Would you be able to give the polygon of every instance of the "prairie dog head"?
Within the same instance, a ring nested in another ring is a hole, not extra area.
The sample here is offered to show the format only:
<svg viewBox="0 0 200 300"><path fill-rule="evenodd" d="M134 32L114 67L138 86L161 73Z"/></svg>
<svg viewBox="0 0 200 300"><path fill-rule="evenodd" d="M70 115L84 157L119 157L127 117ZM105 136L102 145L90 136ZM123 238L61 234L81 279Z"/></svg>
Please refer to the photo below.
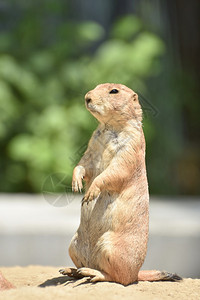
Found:
<svg viewBox="0 0 200 300"><path fill-rule="evenodd" d="M142 110L138 100L138 96L135 92L124 85L120 84L108 83L104 83L106 84L101 84L92 90L88 92L85 96L85 103L86 107L90 112L100 123L104 123L112 125L125 123L129 120L133 120L134 122L139 123L142 121Z"/></svg>

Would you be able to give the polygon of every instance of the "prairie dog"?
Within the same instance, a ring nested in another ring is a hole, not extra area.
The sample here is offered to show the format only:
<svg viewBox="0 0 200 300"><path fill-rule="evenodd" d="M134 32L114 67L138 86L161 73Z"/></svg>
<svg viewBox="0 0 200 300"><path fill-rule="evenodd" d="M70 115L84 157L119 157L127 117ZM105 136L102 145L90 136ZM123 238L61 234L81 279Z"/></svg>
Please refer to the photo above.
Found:
<svg viewBox="0 0 200 300"><path fill-rule="evenodd" d="M112 281L127 285L139 280L176 280L180 279L177 275L158 271L139 271L144 261L147 249L149 216L149 196L145 162L145 141L142 126L142 110L136 93L122 84L105 83L98 86L86 94L85 99L86 109L99 121L99 125L92 135L86 151L73 172L72 189L76 192L83 190L82 181L85 180L86 192L82 202L80 225L69 246L69 254L76 267L59 270L62 274L77 278L88 277L91 282L102 281Z"/></svg>

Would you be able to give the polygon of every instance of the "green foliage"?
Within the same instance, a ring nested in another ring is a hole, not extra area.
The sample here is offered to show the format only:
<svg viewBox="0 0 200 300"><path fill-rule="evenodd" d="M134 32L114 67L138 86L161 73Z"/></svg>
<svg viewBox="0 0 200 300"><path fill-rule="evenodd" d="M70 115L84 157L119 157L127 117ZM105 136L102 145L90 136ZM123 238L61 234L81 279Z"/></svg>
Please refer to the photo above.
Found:
<svg viewBox="0 0 200 300"><path fill-rule="evenodd" d="M130 40L139 32L142 31L143 25L140 19L133 15L129 15L118 20L112 30L111 34L113 38L116 38L129 41Z"/></svg>
<svg viewBox="0 0 200 300"><path fill-rule="evenodd" d="M79 23L68 21L62 21L62 8L53 1L49 1L48 9L54 11L59 18L54 28L48 21L44 13L47 3L45 0L39 15L36 6L27 4L25 13L22 14L22 18L17 20L15 26L1 36L0 41L0 104L1 114L0 119L1 161L0 190L8 192L41 192L41 187L46 176L55 172L65 172L70 179L74 167L85 149L85 145L97 123L84 106L84 94L90 89L103 82L119 82L141 92L146 92L145 79L160 73L160 58L164 51L164 44L157 36L145 30L141 21L133 16L128 16L116 22L111 30L109 39L101 43L94 52L88 50L104 37L104 30L99 24L90 21ZM148 139L155 134L152 122L148 118L146 122Z"/></svg>

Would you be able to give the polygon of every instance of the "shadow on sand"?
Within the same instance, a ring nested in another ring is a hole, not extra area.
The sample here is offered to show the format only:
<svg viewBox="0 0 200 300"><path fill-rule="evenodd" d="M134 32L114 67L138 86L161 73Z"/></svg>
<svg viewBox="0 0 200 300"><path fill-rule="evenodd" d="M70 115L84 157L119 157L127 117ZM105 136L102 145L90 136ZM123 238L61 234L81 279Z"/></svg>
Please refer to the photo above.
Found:
<svg viewBox="0 0 200 300"><path fill-rule="evenodd" d="M53 279L48 279L44 282L37 286L40 287L56 286L60 285L65 284L71 283L69 282L73 282L77 281L75 279L68 276L58 276L60 277L51 278Z"/></svg>
<svg viewBox="0 0 200 300"><path fill-rule="evenodd" d="M75 287L79 286L83 284L87 284L92 282L89 281L89 278L85 278L84 280L79 278L80 279L76 279L68 276L58 276L60 277L51 278L53 279L48 279L44 282L37 286L43 288L45 287L54 286L64 285L63 286L69 285L68 284L77 282L78 284L73 287ZM95 284L94 282L93 284Z"/></svg>

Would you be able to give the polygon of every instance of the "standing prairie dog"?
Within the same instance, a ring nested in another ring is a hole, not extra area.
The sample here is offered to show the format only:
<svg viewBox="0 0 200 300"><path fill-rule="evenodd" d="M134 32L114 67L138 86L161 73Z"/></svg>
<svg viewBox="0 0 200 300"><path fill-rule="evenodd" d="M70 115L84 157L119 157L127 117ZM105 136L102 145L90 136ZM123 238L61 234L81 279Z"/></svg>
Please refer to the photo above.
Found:
<svg viewBox="0 0 200 300"><path fill-rule="evenodd" d="M92 135L86 151L78 164L73 171L72 188L75 193L83 189L82 180L85 180L86 192L82 202L80 225L69 246L69 255L77 268L68 268L60 270L62 274L77 278L88 277L91 282L102 281L112 281L127 285L139 280L155 281L160 280L180 280L179 276L165 272L155 271L139 271L144 261L147 249L149 216L149 196L145 162L145 141L142 126L142 110L136 93L124 85L105 83L98 86L86 94L85 99L86 109L99 121L99 125Z"/></svg>

